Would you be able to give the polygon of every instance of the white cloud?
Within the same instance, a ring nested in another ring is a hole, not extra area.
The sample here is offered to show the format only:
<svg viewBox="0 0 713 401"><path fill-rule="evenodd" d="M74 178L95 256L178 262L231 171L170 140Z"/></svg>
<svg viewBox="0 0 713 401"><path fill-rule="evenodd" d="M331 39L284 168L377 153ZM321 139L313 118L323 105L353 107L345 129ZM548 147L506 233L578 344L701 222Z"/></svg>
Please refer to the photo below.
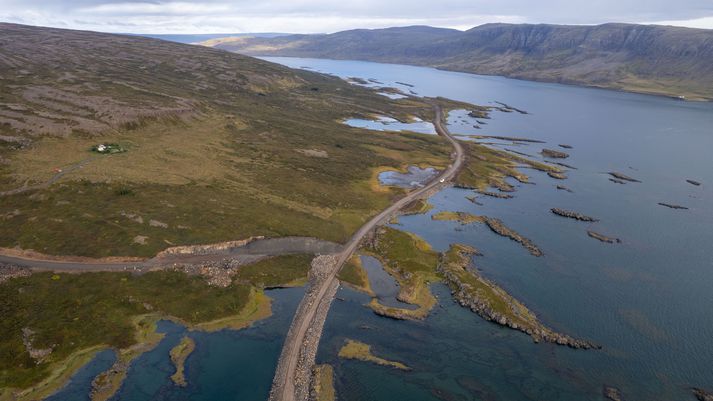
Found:
<svg viewBox="0 0 713 401"><path fill-rule="evenodd" d="M596 1L560 0L498 0L420 0L362 0L358 1L316 0L179 0L0 0L0 20L27 24L97 30L111 32L157 33L190 33L289 32L300 33L331 32L348 29L412 25L427 25L465 29L488 22L512 22L593 24L607 22L636 22L661 21L668 24L712 28L713 4L710 0L679 0L674 4L669 0L600 0Z"/></svg>
<svg viewBox="0 0 713 401"><path fill-rule="evenodd" d="M709 29L713 29L713 17L703 17L705 18L700 18L685 20L668 20L651 22L651 23L661 25L668 25L689 27L694 28Z"/></svg>

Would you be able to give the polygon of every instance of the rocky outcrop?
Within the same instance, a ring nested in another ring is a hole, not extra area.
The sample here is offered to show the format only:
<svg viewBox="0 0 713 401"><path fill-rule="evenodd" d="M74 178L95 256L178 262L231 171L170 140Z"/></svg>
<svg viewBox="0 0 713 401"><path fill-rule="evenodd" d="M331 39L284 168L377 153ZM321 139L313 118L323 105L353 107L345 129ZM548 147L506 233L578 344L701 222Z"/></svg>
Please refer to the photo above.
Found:
<svg viewBox="0 0 713 401"><path fill-rule="evenodd" d="M558 208L551 208L551 212L560 216L578 220L586 222L596 222L600 220L579 213Z"/></svg>
<svg viewBox="0 0 713 401"><path fill-rule="evenodd" d="M476 251L468 246L457 244L451 246L450 250L442 256L438 266L438 270L451 290L452 296L462 306L468 308L486 320L526 333L536 342L548 342L577 349L584 349L601 348L595 344L585 340L579 340L563 334L558 333L544 326L529 309L494 283L481 276L476 269L469 269L471 262L471 257Z"/></svg>
<svg viewBox="0 0 713 401"><path fill-rule="evenodd" d="M608 174L615 178L619 180L625 181L632 182L640 183L641 181L619 172L609 172Z"/></svg>
<svg viewBox="0 0 713 401"><path fill-rule="evenodd" d="M8 264L0 263L0 284L6 281L14 278L30 276L31 272L29 268Z"/></svg>
<svg viewBox="0 0 713 401"><path fill-rule="evenodd" d="M547 173L549 177L554 178L560 180L564 180L568 177L564 174L559 172L549 171Z"/></svg>
<svg viewBox="0 0 713 401"><path fill-rule="evenodd" d="M589 230L587 233L589 237L594 238L602 242L613 244L616 243L621 243L621 241L619 238L615 238L609 237L599 233Z"/></svg>
<svg viewBox="0 0 713 401"><path fill-rule="evenodd" d="M713 393L707 391L701 388L692 388L693 393L697 400L700 401L713 401Z"/></svg>
<svg viewBox="0 0 713 401"><path fill-rule="evenodd" d="M90 397L91 400L106 400L115 394L118 386L117 381L121 382L129 369L130 361L123 360L119 359L106 371L96 376L91 384Z"/></svg>
<svg viewBox="0 0 713 401"><path fill-rule="evenodd" d="M688 179L685 181L692 185L696 186L700 186L702 184L699 182L694 180Z"/></svg>
<svg viewBox="0 0 713 401"><path fill-rule="evenodd" d="M603 395L607 400L614 401L623 401L623 399L620 390L616 388L607 386L604 386L602 390Z"/></svg>
<svg viewBox="0 0 713 401"><path fill-rule="evenodd" d="M544 148L546 149L542 149L541 154L546 157L553 158L563 159L569 157L569 154L560 151Z"/></svg>
<svg viewBox="0 0 713 401"><path fill-rule="evenodd" d="M52 347L48 348L37 348L33 346L35 331L34 331L27 327L21 328L22 337L22 341L25 348L28 353L33 360L38 365L46 360L53 351Z"/></svg>
<svg viewBox="0 0 713 401"><path fill-rule="evenodd" d="M558 185L555 187L559 190L562 190L572 193L573 191L567 187L562 185Z"/></svg>
<svg viewBox="0 0 713 401"><path fill-rule="evenodd" d="M529 114L527 111L520 109L514 107L510 105L503 102L496 101L494 102L498 104L501 106L500 109L511 112L513 111L517 112L521 114Z"/></svg>
<svg viewBox="0 0 713 401"><path fill-rule="evenodd" d="M665 207L673 209L682 210L687 210L690 208L679 205L661 202L658 203L658 204Z"/></svg>
<svg viewBox="0 0 713 401"><path fill-rule="evenodd" d="M513 198L513 195L509 194L500 193L487 191L477 191L479 194L491 197L493 197L501 199L509 199Z"/></svg>
<svg viewBox="0 0 713 401"><path fill-rule="evenodd" d="M236 248L242 247L256 240L262 239L265 237L259 236L240 240L223 242L214 244L181 246L173 247L167 249L157 254L155 258L161 258L176 255L184 255L188 254L193 255L204 255L217 253Z"/></svg>
<svg viewBox="0 0 713 401"><path fill-rule="evenodd" d="M537 257L542 256L543 252L530 240L511 229L505 226L501 220L484 216L483 219L490 229L497 234L511 239L519 243L529 251L533 255Z"/></svg>
<svg viewBox="0 0 713 401"><path fill-rule="evenodd" d="M572 149L573 147L573 146L566 144L559 144L558 146L565 149Z"/></svg>

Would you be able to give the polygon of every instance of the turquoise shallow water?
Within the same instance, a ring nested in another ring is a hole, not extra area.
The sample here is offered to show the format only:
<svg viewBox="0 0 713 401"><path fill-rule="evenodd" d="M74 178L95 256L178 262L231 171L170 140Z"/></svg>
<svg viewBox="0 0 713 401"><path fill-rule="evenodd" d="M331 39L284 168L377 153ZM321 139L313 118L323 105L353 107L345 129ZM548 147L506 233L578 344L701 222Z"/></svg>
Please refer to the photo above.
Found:
<svg viewBox="0 0 713 401"><path fill-rule="evenodd" d="M626 400L693 400L689 386L713 387L713 253L710 247L713 235L713 105L632 94L447 72L426 68L346 61L270 58L291 67L306 66L336 75L374 78L392 87L399 81L412 84L419 95L440 96L493 106L500 100L530 114L496 112L481 125L462 112L454 112L448 122L453 133L533 138L547 143L517 143L487 139L492 146L517 150L539 159L542 148L558 149L571 154L564 162L578 169L567 171L568 181L557 181L531 169L532 184L512 183L519 188L512 200L479 197L480 207L464 198L473 192L452 188L440 192L430 200L437 207L426 215L403 217L398 227L419 234L440 251L457 242L474 245L486 255L474 260L482 272L529 306L545 323L564 333L593 340L605 347L600 351L577 351L546 344L535 344L525 335L490 324L453 303L444 287L434 287L442 303L425 322L397 322L378 317L362 306L368 299L344 289L330 314L318 359L336 364L338 394L344 400L602 400L602 385L620 387ZM519 244L493 234L487 227L430 220L432 214L444 210L463 211L495 217L534 241L546 254L541 258L532 257ZM340 361L334 356L346 336L373 344L377 352L411 365L415 370L405 373L354 361ZM553 207L573 210L602 219L597 223L584 223L555 216L548 210ZM622 244L606 245L587 236L588 229L622 239ZM609 171L618 171L643 181L624 185L609 182ZM661 207L658 202L682 204L691 210L681 211ZM569 186L573 193L555 189L557 184ZM703 182L701 187L691 186L685 179ZM573 149L560 149L557 144L570 144Z"/></svg>

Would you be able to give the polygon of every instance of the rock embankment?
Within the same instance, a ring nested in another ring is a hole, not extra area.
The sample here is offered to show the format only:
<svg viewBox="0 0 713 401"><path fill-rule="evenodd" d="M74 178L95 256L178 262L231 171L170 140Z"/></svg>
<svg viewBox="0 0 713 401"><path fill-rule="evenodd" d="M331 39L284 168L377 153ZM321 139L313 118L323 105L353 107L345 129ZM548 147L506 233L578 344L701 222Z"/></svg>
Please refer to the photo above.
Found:
<svg viewBox="0 0 713 401"><path fill-rule="evenodd" d="M331 280L331 274L338 259L336 255L322 255L313 259L309 275L307 290L296 312L284 343L285 345L280 356L269 398L270 401L279 400L283 392L290 390L281 388L287 381L285 377L288 373L290 364L295 361L289 359L294 353L293 347L299 347L298 358L296 364L295 375L292 381L294 388L294 399L298 401L305 401L309 399L310 391L312 384L312 373L322 329L332 301L339 287L339 281L335 280L326 288L327 294L320 294L320 289L326 280ZM303 339L296 338L305 324L309 326ZM314 315L309 312L315 310Z"/></svg>
<svg viewBox="0 0 713 401"><path fill-rule="evenodd" d="M560 216L575 219L580 221L589 222L596 222L600 220L587 216L579 213L558 208L551 208L551 212Z"/></svg>
<svg viewBox="0 0 713 401"><path fill-rule="evenodd" d="M563 334L557 333L543 325L529 309L494 283L481 276L476 269L469 268L471 264L471 257L476 250L468 246L455 244L440 258L438 270L449 287L454 298L461 306L468 308L486 320L526 333L536 342L548 342L577 349L591 349L600 347L586 340L579 340Z"/></svg>
<svg viewBox="0 0 713 401"><path fill-rule="evenodd" d="M602 242L613 244L616 243L621 243L621 240L618 238L609 237L599 233L589 230L587 233L589 237L596 239Z"/></svg>
<svg viewBox="0 0 713 401"><path fill-rule="evenodd" d="M534 256L538 257L543 255L543 252L530 240L504 225L501 220L484 216L483 219L490 229L497 234L511 239L519 243L529 251Z"/></svg>

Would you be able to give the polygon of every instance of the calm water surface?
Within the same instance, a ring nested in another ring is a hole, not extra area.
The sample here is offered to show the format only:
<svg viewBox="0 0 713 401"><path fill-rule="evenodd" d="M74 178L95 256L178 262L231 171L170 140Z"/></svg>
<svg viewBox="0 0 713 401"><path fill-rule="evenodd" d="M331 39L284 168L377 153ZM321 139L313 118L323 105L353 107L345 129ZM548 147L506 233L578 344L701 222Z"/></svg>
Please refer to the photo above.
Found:
<svg viewBox="0 0 713 401"><path fill-rule="evenodd" d="M439 96L486 105L504 102L530 114L493 112L492 119L477 122L464 112L453 112L448 120L453 133L521 137L543 140L544 144L486 140L493 146L515 150L539 158L542 148L559 149L571 154L564 162L577 168L567 172L567 181L558 181L528 169L533 184L518 184L514 199L480 198L481 207L464 198L473 192L451 188L440 192L431 199L436 208L426 215L403 217L398 227L419 234L439 251L456 242L474 245L485 254L473 261L487 275L536 312L544 323L562 332L595 341L605 347L600 351L577 351L546 344L535 344L525 335L489 323L453 303L445 286L433 286L441 304L425 322L398 322L378 317L362 306L369 298L344 289L331 311L318 359L336 365L338 394L343 400L602 400L602 385L619 387L627 400L693 400L689 386L713 387L713 158L713 104L690 103L657 97L448 72L425 68L361 62L282 58L268 59L296 68L303 66L344 77L374 78L388 86L399 87L398 80L415 86L408 89L424 96ZM495 216L542 247L546 256L535 259L516 243L491 233L488 227L430 220L431 214L447 210ZM375 352L412 366L413 372L402 372L355 361L340 361L335 355L345 338L356 338L374 345ZM561 218L549 212L552 207L570 209L602 219L594 225ZM604 244L586 236L588 228L623 240L621 245ZM618 171L643 181L624 185L611 183L606 172ZM673 210L657 205L658 201L689 206L687 211ZM699 188L685 182L687 178L704 183ZM573 193L555 189L557 184L567 185ZM558 148L558 144L572 145L572 149Z"/></svg>
<svg viewBox="0 0 713 401"><path fill-rule="evenodd" d="M341 290L327 321L317 361L335 365L337 390L340 400L378 401L417 400L602 400L602 385L620 387L626 400L693 400L689 386L713 387L713 159L713 105L681 102L663 98L440 71L434 69L360 62L286 58L269 59L295 68L304 67L345 77L356 76L384 83L371 86L393 86L425 96L439 96L486 105L504 102L530 114L493 112L492 119L477 122L462 111L453 112L448 120L453 133L534 138L547 143L516 143L492 138L485 142L538 157L543 147L558 149L557 144L571 145L566 163L574 166L563 183L529 169L533 184L519 184L514 199L480 198L481 207L465 199L473 192L449 188L430 198L435 208L427 214L400 218L399 228L419 234L440 252L455 242L474 245L485 254L473 260L482 272L529 306L544 323L561 332L597 342L604 347L602 351L578 351L546 344L534 344L526 335L491 324L453 303L446 287L433 285L439 304L424 322L401 322L379 317L364 306L370 298L349 290ZM283 339L303 289L271 290L275 315L247 330L211 333L191 332L165 321L158 328L166 334L161 344L135 361L114 401L173 400L266 400ZM536 259L516 243L495 235L486 227L431 220L431 215L440 211L462 211L496 217L535 242L546 254ZM340 361L335 355L346 337L372 343L375 354L406 363L414 370L403 372L357 361ZM112 364L115 357L111 351L100 354L74 377L70 384L50 400L86 400L92 378ZM186 362L187 388L176 387L169 379L173 372L168 353L185 334L196 340L196 349ZM377 264L365 261L383 301L395 303L396 286ZM548 211L553 207L571 209L602 219L591 225L555 216ZM586 236L587 228L622 239L623 244L606 245ZM608 171L619 171L643 181L624 185L609 182ZM657 202L677 203L691 208L685 212L660 207ZM699 188L684 182L690 178L704 183ZM556 190L556 184L564 184L574 192Z"/></svg>

